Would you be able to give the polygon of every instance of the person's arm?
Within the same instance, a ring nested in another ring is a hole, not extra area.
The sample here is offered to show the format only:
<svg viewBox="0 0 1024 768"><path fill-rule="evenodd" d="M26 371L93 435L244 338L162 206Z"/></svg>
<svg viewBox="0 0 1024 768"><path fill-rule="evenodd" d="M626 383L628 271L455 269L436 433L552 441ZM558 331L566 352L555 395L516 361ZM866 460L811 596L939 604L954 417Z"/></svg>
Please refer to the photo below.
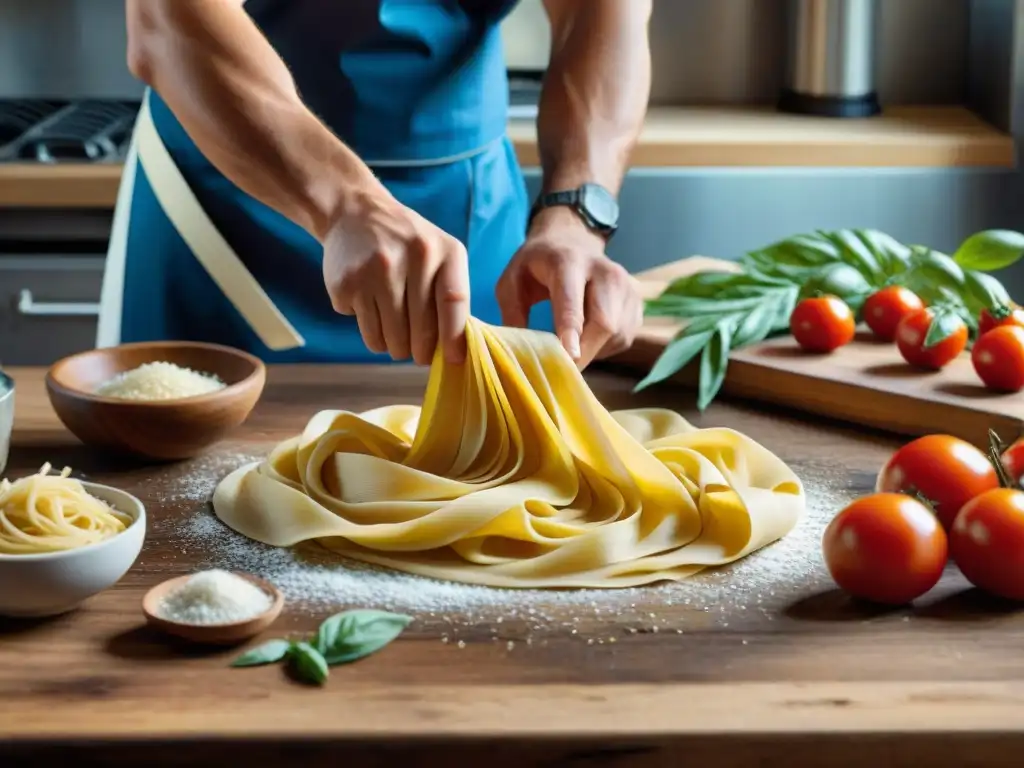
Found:
<svg viewBox="0 0 1024 768"><path fill-rule="evenodd" d="M648 29L653 0L543 0L552 28L552 48L539 105L538 130L544 192L574 189L585 183L597 183L616 193L620 189L633 146L642 127L650 93L651 63ZM597 357L610 355L629 347L642 322L643 304L635 281L623 268L606 257L604 238L590 230L573 209L555 206L541 211L534 219L523 247L516 255L499 284L498 297L506 324L525 326L531 305L550 298L556 331L566 349L582 368Z"/></svg>
<svg viewBox="0 0 1024 768"><path fill-rule="evenodd" d="M336 311L356 317L367 348L402 360L411 354L418 363L430 362L439 339L450 361L462 361L465 353L465 327L469 310L468 267L464 245L397 202L376 178L368 167L305 106L286 65L244 10L242 0L127 0L128 60L132 73L157 91L206 158L240 189L296 222L324 244L324 280Z"/></svg>
<svg viewBox="0 0 1024 768"><path fill-rule="evenodd" d="M247 193L287 216L322 241L335 214L362 190L377 185L371 171L315 117L302 101L287 67L242 7L242 0L127 0L128 62L132 73L159 93L201 151L221 172Z"/></svg>
<svg viewBox="0 0 1024 768"><path fill-rule="evenodd" d="M543 0L552 28L551 56L543 84L538 115L538 136L545 191L572 189L586 182L598 183L617 194L621 185L633 147L641 130L649 99L651 76L651 61L648 32L653 0Z"/></svg>

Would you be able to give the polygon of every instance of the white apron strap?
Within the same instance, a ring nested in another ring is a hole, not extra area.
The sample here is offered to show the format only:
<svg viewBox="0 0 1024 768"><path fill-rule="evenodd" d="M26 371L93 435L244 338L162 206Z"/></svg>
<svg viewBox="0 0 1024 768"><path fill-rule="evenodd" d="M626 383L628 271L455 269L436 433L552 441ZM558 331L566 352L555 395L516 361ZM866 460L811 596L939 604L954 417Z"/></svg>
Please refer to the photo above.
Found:
<svg viewBox="0 0 1024 768"><path fill-rule="evenodd" d="M304 339L282 314L207 215L178 168L158 133L152 118L147 90L136 122L133 143L137 143L138 159L146 173L154 194L165 214L200 263L266 346L272 350L284 350L304 346ZM118 209L122 204L119 193Z"/></svg>

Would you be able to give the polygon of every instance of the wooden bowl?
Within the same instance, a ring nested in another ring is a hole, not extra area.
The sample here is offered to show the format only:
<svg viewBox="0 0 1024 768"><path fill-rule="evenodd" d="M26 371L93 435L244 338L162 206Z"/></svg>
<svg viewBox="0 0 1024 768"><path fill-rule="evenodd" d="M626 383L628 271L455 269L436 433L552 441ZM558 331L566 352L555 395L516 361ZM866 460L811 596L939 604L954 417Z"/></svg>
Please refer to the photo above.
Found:
<svg viewBox="0 0 1024 768"><path fill-rule="evenodd" d="M181 586L190 578L191 574L167 580L150 589L143 598L142 606L144 614L149 624L167 633L192 642L215 645L231 645L240 643L265 631L277 618L281 612L284 604L283 594L267 581L243 572L232 573L251 582L273 597L273 602L267 611L253 618L226 624L193 624L171 621L159 615L159 604L171 591Z"/></svg>
<svg viewBox="0 0 1024 768"><path fill-rule="evenodd" d="M265 384L266 370L262 361L250 354L225 346L194 342L142 342L89 351L65 358L52 365L46 377L46 386L50 401L63 424L84 444L118 453L156 460L179 460L193 457L224 437L229 431L243 423L260 397ZM99 396L93 393L104 381L146 363L163 361L217 376L228 386L216 392L176 400L138 401Z"/></svg>

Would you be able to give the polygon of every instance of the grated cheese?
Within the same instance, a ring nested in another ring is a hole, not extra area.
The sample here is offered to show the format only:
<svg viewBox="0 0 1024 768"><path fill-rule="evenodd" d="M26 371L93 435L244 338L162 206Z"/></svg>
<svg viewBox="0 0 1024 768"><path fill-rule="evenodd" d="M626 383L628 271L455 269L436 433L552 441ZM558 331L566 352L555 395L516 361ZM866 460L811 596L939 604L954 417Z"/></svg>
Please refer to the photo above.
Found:
<svg viewBox="0 0 1024 768"><path fill-rule="evenodd" d="M121 373L101 384L96 390L96 395L131 400L166 400L184 398L207 394L221 390L226 386L218 377L178 366L168 362L159 361L145 364L129 371Z"/></svg>
<svg viewBox="0 0 1024 768"><path fill-rule="evenodd" d="M250 619L269 609L272 603L271 596L251 582L225 570L216 569L195 573L180 587L164 597L159 606L161 618L180 623L209 625L230 623Z"/></svg>

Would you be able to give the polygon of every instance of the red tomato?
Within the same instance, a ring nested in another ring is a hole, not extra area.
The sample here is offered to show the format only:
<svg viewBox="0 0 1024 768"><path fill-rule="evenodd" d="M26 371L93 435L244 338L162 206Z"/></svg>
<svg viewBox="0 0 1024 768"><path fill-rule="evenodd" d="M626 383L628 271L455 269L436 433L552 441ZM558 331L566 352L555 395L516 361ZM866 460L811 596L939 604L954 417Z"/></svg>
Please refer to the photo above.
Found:
<svg viewBox="0 0 1024 768"><path fill-rule="evenodd" d="M863 307L863 318L876 337L886 341L894 341L899 322L908 315L924 307L922 300L914 293L905 287L894 285L882 289L869 297Z"/></svg>
<svg viewBox="0 0 1024 768"><path fill-rule="evenodd" d="M1021 438L1009 446L1001 455L1001 461L1010 479L1017 488L1024 487L1022 480L1024 477L1024 438Z"/></svg>
<svg viewBox="0 0 1024 768"><path fill-rule="evenodd" d="M999 391L1010 392L1017 392L1024 389L1024 328L1014 325L1002 325L987 332L976 341L972 351L972 362L979 377L988 388Z"/></svg>
<svg viewBox="0 0 1024 768"><path fill-rule="evenodd" d="M963 505L980 494L999 486L999 479L995 468L984 452L963 440L946 435L930 435L916 439L897 450L879 472L876 484L876 492L902 493L921 498L931 506L943 526L948 530Z"/></svg>
<svg viewBox="0 0 1024 768"><path fill-rule="evenodd" d="M826 564L832 577L841 588L855 596L881 603L902 604L921 596L933 587L941 577L947 558L947 537L942 527L929 509L917 500L902 494L878 493L858 499L841 511L828 526L823 536L823 552Z"/></svg>
<svg viewBox="0 0 1024 768"><path fill-rule="evenodd" d="M977 587L996 595L1013 600L1024 600L1024 492L1015 489L997 488L980 495L966 504L957 516L949 536L950 553L965 577Z"/></svg>
<svg viewBox="0 0 1024 768"><path fill-rule="evenodd" d="M830 352L848 343L853 339L855 331L855 318L848 305L836 296L822 296L804 299L795 308L790 319L790 329L793 336L804 349L816 352Z"/></svg>
<svg viewBox="0 0 1024 768"><path fill-rule="evenodd" d="M907 362L914 366L937 370L943 367L958 356L965 349L968 338L968 329L962 321L956 331L944 340L928 348L924 348L924 341L934 316L933 309L925 308L907 315L898 325L896 337L897 345L901 354Z"/></svg>
<svg viewBox="0 0 1024 768"><path fill-rule="evenodd" d="M983 309L979 315L978 322L978 330L979 336L983 336L989 331L997 327L1006 326L1017 326L1024 327L1024 309L1015 304L1009 307L998 307L993 310Z"/></svg>

